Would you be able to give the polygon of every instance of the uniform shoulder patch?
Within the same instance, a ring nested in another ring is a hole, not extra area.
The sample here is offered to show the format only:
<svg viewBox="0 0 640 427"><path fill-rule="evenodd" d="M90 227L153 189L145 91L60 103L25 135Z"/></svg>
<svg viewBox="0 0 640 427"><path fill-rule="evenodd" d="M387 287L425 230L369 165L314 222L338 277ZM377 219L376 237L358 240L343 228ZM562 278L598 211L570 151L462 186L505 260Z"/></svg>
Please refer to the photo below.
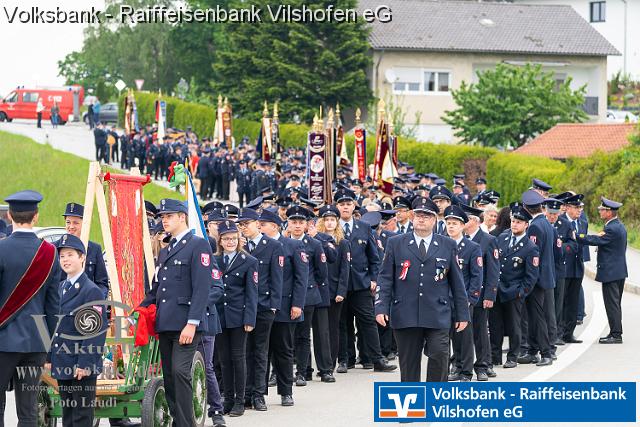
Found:
<svg viewBox="0 0 640 427"><path fill-rule="evenodd" d="M377 244L380 249L383 250L384 250L382 243L380 239L375 239L377 240Z"/></svg>
<svg viewBox="0 0 640 427"><path fill-rule="evenodd" d="M529 236L530 241L532 241L535 245L537 242L537 237L534 235L530 235L532 236Z"/></svg>
<svg viewBox="0 0 640 427"><path fill-rule="evenodd" d="M496 247L493 252L493 255L495 259L499 259L499 251Z"/></svg>
<svg viewBox="0 0 640 427"><path fill-rule="evenodd" d="M210 264L210 255L206 253L201 253L201 264L206 267L208 267Z"/></svg>
<svg viewBox="0 0 640 427"><path fill-rule="evenodd" d="M562 247L562 241L559 237L556 242L557 247L560 248Z"/></svg>
<svg viewBox="0 0 640 427"><path fill-rule="evenodd" d="M259 282L259 276L257 271L253 272L253 279L255 284L257 285Z"/></svg>
<svg viewBox="0 0 640 427"><path fill-rule="evenodd" d="M347 261L349 261L350 263L351 259L351 253L349 252L346 253Z"/></svg>
<svg viewBox="0 0 640 427"><path fill-rule="evenodd" d="M306 263L308 262L308 257L306 253L307 252L302 251L301 253L300 251L300 255L303 262Z"/></svg>
<svg viewBox="0 0 640 427"><path fill-rule="evenodd" d="M323 253L321 253L321 261L322 263L326 263L326 255Z"/></svg>
<svg viewBox="0 0 640 427"><path fill-rule="evenodd" d="M478 256L480 257L477 257L477 264L479 267L483 267L483 260L482 256Z"/></svg>
<svg viewBox="0 0 640 427"><path fill-rule="evenodd" d="M284 267L284 256L280 256L279 255L278 260L280 267Z"/></svg>
<svg viewBox="0 0 640 427"><path fill-rule="evenodd" d="M534 256L532 262L535 267L538 267L539 265L539 257L536 256L535 258Z"/></svg>
<svg viewBox="0 0 640 427"><path fill-rule="evenodd" d="M216 280L220 280L222 276L221 272L220 271L216 269L212 269L212 278Z"/></svg>

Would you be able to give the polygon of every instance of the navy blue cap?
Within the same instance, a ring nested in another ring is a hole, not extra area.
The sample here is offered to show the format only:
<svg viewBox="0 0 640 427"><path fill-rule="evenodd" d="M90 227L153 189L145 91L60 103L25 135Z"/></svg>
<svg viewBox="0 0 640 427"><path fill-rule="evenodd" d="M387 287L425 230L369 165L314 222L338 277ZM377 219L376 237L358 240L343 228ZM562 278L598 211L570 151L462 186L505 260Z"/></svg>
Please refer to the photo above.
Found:
<svg viewBox="0 0 640 427"><path fill-rule="evenodd" d="M353 191L346 189L338 189L335 194L334 197L335 202L338 203L345 201L354 201L356 197L355 193Z"/></svg>
<svg viewBox="0 0 640 427"><path fill-rule="evenodd" d="M406 197L400 196L398 196L393 199L393 207L396 208L404 208L411 209L411 203Z"/></svg>
<svg viewBox="0 0 640 427"><path fill-rule="evenodd" d="M262 160L262 159L258 161L258 165L263 166L269 165L269 162L265 160Z"/></svg>
<svg viewBox="0 0 640 427"><path fill-rule="evenodd" d="M464 174L454 174L453 177L455 179L459 179L464 180L466 175Z"/></svg>
<svg viewBox="0 0 640 427"><path fill-rule="evenodd" d="M467 215L468 216L473 216L480 217L483 213L484 211L480 209L464 204L461 204L461 206L464 211Z"/></svg>
<svg viewBox="0 0 640 427"><path fill-rule="evenodd" d="M260 189L259 193L271 193L272 191L270 186L267 186Z"/></svg>
<svg viewBox="0 0 640 427"><path fill-rule="evenodd" d="M15 212L20 212L35 211L39 202L43 200L43 196L39 193L35 191L29 190L25 190L13 194L9 196L4 199L9 205L10 209Z"/></svg>
<svg viewBox="0 0 640 427"><path fill-rule="evenodd" d="M233 219L237 217L239 213L239 208L235 206L230 204L226 204L225 206L224 204L224 211L227 218L231 218Z"/></svg>
<svg viewBox="0 0 640 427"><path fill-rule="evenodd" d="M441 185L437 185L430 190L429 195L430 199L434 200L437 199L446 199L450 200L452 199L452 195L449 189Z"/></svg>
<svg viewBox="0 0 640 427"><path fill-rule="evenodd" d="M300 204L306 206L304 207L309 208L312 210L316 209L320 203L310 199L309 198L301 197L300 200Z"/></svg>
<svg viewBox="0 0 640 427"><path fill-rule="evenodd" d="M491 191L487 191L486 194L491 201L492 203L497 204L500 199L501 196L500 193L494 190L489 190Z"/></svg>
<svg viewBox="0 0 640 427"><path fill-rule="evenodd" d="M461 221L466 224L468 221L468 217L464 211L460 206L456 205L452 205L445 208L444 213L444 219L452 218L457 219Z"/></svg>
<svg viewBox="0 0 640 427"><path fill-rule="evenodd" d="M552 186L541 180L536 178L534 178L532 182L532 187L533 189L537 189L543 191L550 191L552 188Z"/></svg>
<svg viewBox="0 0 640 427"><path fill-rule="evenodd" d="M325 218L323 217L332 216L338 218L340 217L340 213L338 209L334 206L332 205L323 205L319 210L319 216Z"/></svg>
<svg viewBox="0 0 640 427"><path fill-rule="evenodd" d="M86 249L80 238L76 237L75 235L69 234L64 234L56 244L58 251L63 248L67 248L74 249L86 254Z"/></svg>
<svg viewBox="0 0 640 427"><path fill-rule="evenodd" d="M555 198L546 198L543 203L547 211L547 212L555 214L555 213L559 213L561 208L564 203L562 201Z"/></svg>
<svg viewBox="0 0 640 427"><path fill-rule="evenodd" d="M551 196L553 197L564 202L566 202L566 199L573 196L574 194L573 192L568 191L555 195L556 196Z"/></svg>
<svg viewBox="0 0 640 427"><path fill-rule="evenodd" d="M293 199L291 197L285 196L287 197L281 197L277 199L276 200L276 205L282 207L288 207L293 203Z"/></svg>
<svg viewBox="0 0 640 427"><path fill-rule="evenodd" d="M621 203L610 200L603 197L601 197L601 205L597 208L599 209L618 210L619 208L623 206L623 204Z"/></svg>
<svg viewBox="0 0 640 427"><path fill-rule="evenodd" d="M477 178L475 182L477 184L487 184L487 180L486 179L481 177L482 178Z"/></svg>
<svg viewBox="0 0 640 427"><path fill-rule="evenodd" d="M377 211L373 211L371 212L367 212L362 215L361 220L362 221L370 226L375 229L379 224L382 218L381 214Z"/></svg>
<svg viewBox="0 0 640 427"><path fill-rule="evenodd" d="M222 236L223 235L229 233L237 233L238 229L234 221L228 220L227 220L220 222L218 225L218 235Z"/></svg>
<svg viewBox="0 0 640 427"><path fill-rule="evenodd" d="M236 222L259 220L259 215L257 211L251 208L245 208L241 209L237 219Z"/></svg>
<svg viewBox="0 0 640 427"><path fill-rule="evenodd" d="M438 206L430 199L425 197L419 196L414 199L412 203L412 208L414 212L424 212L436 215L439 210Z"/></svg>
<svg viewBox="0 0 640 427"><path fill-rule="evenodd" d="M374 202L376 203L380 206L381 210L393 210L393 206L391 203L379 201ZM395 211L393 212L398 212L396 211ZM409 207L410 209L410 206Z"/></svg>
<svg viewBox="0 0 640 427"><path fill-rule="evenodd" d="M289 208L288 208L286 212L286 215L288 219L302 219L307 220L309 217L309 211L303 207L301 206L293 206Z"/></svg>
<svg viewBox="0 0 640 427"><path fill-rule="evenodd" d="M484 205L493 204L494 202L490 195L485 192L479 196L476 202L477 205Z"/></svg>
<svg viewBox="0 0 640 427"><path fill-rule="evenodd" d="M241 164L246 164L246 159L242 158L240 159L239 159L238 163Z"/></svg>
<svg viewBox="0 0 640 427"><path fill-rule="evenodd" d="M261 196L259 196L249 202L246 206L246 208L253 209L258 208L262 205L263 201L263 197Z"/></svg>
<svg viewBox="0 0 640 427"><path fill-rule="evenodd" d="M218 208L210 210L206 213L207 217L207 222L216 221L222 221L226 219L226 217L224 211Z"/></svg>
<svg viewBox="0 0 640 427"><path fill-rule="evenodd" d="M214 209L218 209L223 210L224 208L224 204L218 201L213 201L206 204L205 205L202 209L203 212L208 212Z"/></svg>
<svg viewBox="0 0 640 427"><path fill-rule="evenodd" d="M581 206L585 203L583 203L584 195L582 194L577 194L573 195L570 195L570 196L563 199L563 203L576 206Z"/></svg>
<svg viewBox="0 0 640 427"><path fill-rule="evenodd" d="M151 229L151 233L154 234L162 233L165 231L163 225L161 221L159 222L154 224L152 228Z"/></svg>
<svg viewBox="0 0 640 427"><path fill-rule="evenodd" d="M271 209L264 209L261 213L259 219L260 221L267 222L275 223L276 225L281 226L282 225L282 221L280 217L276 211Z"/></svg>
<svg viewBox="0 0 640 427"><path fill-rule="evenodd" d="M462 182L458 179L457 179L453 181L455 182L454 183L453 187L462 187L464 186Z"/></svg>
<svg viewBox="0 0 640 427"><path fill-rule="evenodd" d="M437 178L434 180L434 184L438 186L445 186L446 184L446 180L443 178Z"/></svg>
<svg viewBox="0 0 640 427"><path fill-rule="evenodd" d="M540 205L544 202L545 198L537 192L533 190L528 190L523 193L521 198L523 204L527 206L531 206L531 207Z"/></svg>
<svg viewBox="0 0 640 427"><path fill-rule="evenodd" d="M439 176L436 174L431 172L426 174L425 173L425 177L429 178L433 180L439 179Z"/></svg>
<svg viewBox="0 0 640 427"><path fill-rule="evenodd" d="M158 210L157 208L152 202L145 200L144 203L146 212L151 214L154 216L158 214Z"/></svg>
<svg viewBox="0 0 640 427"><path fill-rule="evenodd" d="M395 217L397 211L392 209L383 209L385 210L380 210L379 212L381 216L382 220L387 221Z"/></svg>
<svg viewBox="0 0 640 427"><path fill-rule="evenodd" d="M514 202L510 204L511 216L516 219L524 221L531 221L532 217L530 213L526 210L523 204L518 202Z"/></svg>
<svg viewBox="0 0 640 427"><path fill-rule="evenodd" d="M179 213L183 213L187 214L188 212L187 206L181 201L173 199L161 199L160 204L159 214Z"/></svg>
<svg viewBox="0 0 640 427"><path fill-rule="evenodd" d="M67 203L65 210L65 212L63 215L64 217L69 216L77 217L82 218L84 213L84 209L83 205L76 203Z"/></svg>

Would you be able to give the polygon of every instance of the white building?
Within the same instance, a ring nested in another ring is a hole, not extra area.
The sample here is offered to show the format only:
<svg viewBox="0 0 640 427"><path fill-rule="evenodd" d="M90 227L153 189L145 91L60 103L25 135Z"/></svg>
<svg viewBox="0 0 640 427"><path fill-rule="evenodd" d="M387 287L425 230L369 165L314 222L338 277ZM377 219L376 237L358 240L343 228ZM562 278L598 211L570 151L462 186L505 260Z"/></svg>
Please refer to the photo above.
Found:
<svg viewBox="0 0 640 427"><path fill-rule="evenodd" d="M608 72L609 78L619 71L630 74L634 80L640 80L640 0L510 0L515 3L549 5L569 5L607 39L611 42L622 55L608 57Z"/></svg>

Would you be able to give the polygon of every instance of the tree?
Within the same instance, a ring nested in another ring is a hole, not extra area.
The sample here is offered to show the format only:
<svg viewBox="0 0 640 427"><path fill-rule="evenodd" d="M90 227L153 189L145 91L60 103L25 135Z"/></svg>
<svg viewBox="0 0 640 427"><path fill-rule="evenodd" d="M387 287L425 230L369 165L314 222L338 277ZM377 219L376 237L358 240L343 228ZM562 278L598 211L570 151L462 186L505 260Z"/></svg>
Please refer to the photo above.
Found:
<svg viewBox="0 0 640 427"><path fill-rule="evenodd" d="M477 74L479 81L475 84L462 83L460 88L451 92L458 108L452 111L446 111L441 120L453 127L461 142L503 148L520 146L532 138L561 122L580 122L588 118L582 107L586 90L586 85L574 91L571 87L571 77L561 83L556 81L552 72L545 73L541 70L541 66L528 64L522 67L499 63L494 70L490 70Z"/></svg>
<svg viewBox="0 0 640 427"><path fill-rule="evenodd" d="M235 112L248 118L261 116L263 100L279 101L282 120L291 120L296 112L303 120L310 121L320 105L333 106L338 102L344 107L365 106L373 99L365 73L372 61L368 53L368 30L361 18L355 23L315 22L311 23L281 22L272 22L267 12L267 0L258 0L251 3L265 11L264 21L259 24L226 24L223 28L223 40L219 46L214 67L214 78L211 83L214 90L229 97ZM294 7L325 8L330 4L337 8L356 8L356 0L321 1L315 0L310 2L288 1L283 3Z"/></svg>

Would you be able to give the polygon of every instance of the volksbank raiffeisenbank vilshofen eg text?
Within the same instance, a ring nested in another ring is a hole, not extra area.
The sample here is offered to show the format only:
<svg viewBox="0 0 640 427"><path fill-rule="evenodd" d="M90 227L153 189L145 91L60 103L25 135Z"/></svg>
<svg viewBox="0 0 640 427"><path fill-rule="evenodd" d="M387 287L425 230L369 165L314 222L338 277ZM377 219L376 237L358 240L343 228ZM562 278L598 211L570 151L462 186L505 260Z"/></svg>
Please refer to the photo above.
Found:
<svg viewBox="0 0 640 427"><path fill-rule="evenodd" d="M581 390L571 390L564 387L558 388L552 386L532 388L523 387L516 391L507 391L500 387L493 389L481 389L477 390L473 388L453 388L450 390L432 388L433 396L436 400L506 400L515 398L523 400L627 400L626 391L622 387L612 390L603 390L592 387Z"/></svg>
<svg viewBox="0 0 640 427"><path fill-rule="evenodd" d="M288 23L339 22L352 23L362 21L369 22L392 22L392 11L389 6L381 4L376 7L358 10L349 8L341 8L331 5L321 8L306 6L277 5L259 6L248 4L242 8L226 8L219 5L211 8L202 8L168 7L161 5L139 8L121 4L116 11L107 11L94 8L82 10L66 9L58 6L49 8L40 6L26 7L3 7L3 19L10 24L107 24L112 23L127 24L162 23L172 24L191 23Z"/></svg>

